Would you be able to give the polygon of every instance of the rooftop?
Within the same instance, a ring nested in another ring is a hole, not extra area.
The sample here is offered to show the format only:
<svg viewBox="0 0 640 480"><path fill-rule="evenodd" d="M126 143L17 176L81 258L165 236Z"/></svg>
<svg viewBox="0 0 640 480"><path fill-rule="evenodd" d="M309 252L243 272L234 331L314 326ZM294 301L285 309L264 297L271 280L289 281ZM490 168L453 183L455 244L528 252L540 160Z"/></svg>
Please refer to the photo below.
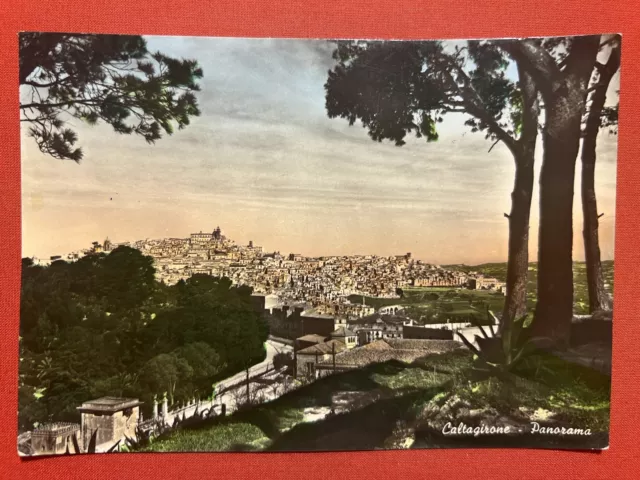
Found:
<svg viewBox="0 0 640 480"><path fill-rule="evenodd" d="M301 314L302 317L318 319L318 318L325 319L333 319L336 317L332 315L315 313L315 312L306 311Z"/></svg>
<svg viewBox="0 0 640 480"><path fill-rule="evenodd" d="M143 403L138 400L139 399L118 397L106 396L83 403L81 407L77 407L79 411L105 411L114 412L141 405Z"/></svg>
<svg viewBox="0 0 640 480"><path fill-rule="evenodd" d="M298 351L297 354L308 355L313 355L317 354L320 355L329 354L334 352L339 353L345 350L346 348L345 344L341 341L331 340L323 343L316 344Z"/></svg>
<svg viewBox="0 0 640 480"><path fill-rule="evenodd" d="M309 334L301 337L297 338L298 341L308 342L323 343L325 339L325 337L321 335L313 334Z"/></svg>
<svg viewBox="0 0 640 480"><path fill-rule="evenodd" d="M331 335L333 337L342 337L353 336L356 334L355 333L345 327L339 327L339 328L332 332Z"/></svg>
<svg viewBox="0 0 640 480"><path fill-rule="evenodd" d="M460 343L454 341L444 340L414 340L392 339L385 339L383 340L378 340L364 346L340 353L340 355L336 355L335 360L336 365L355 368L364 366L373 363L380 363L392 360L398 360L406 363L410 363L417 359L426 355L437 353L443 353L457 349L462 347ZM334 362L332 361L324 361L318 362L322 365L330 365Z"/></svg>
<svg viewBox="0 0 640 480"><path fill-rule="evenodd" d="M403 315L391 315L375 313L374 314L366 316L356 319L350 320L349 323L353 325L363 325L380 323L391 324L401 324L410 319Z"/></svg>
<svg viewBox="0 0 640 480"><path fill-rule="evenodd" d="M393 348L397 350L422 350L427 351L430 353L438 353L459 348L462 346L459 342L452 340L424 339L395 339L385 339L384 341Z"/></svg>

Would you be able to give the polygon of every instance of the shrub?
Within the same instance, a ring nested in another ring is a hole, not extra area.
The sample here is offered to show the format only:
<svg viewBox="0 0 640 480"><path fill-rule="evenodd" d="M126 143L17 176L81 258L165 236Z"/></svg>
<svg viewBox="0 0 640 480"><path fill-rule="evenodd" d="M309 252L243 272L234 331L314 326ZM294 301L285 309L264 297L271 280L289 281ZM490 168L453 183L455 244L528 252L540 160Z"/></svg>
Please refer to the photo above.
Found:
<svg viewBox="0 0 640 480"><path fill-rule="evenodd" d="M293 366L293 358L291 354L282 352L276 354L273 358L273 364L275 369L280 369L285 367L289 368Z"/></svg>

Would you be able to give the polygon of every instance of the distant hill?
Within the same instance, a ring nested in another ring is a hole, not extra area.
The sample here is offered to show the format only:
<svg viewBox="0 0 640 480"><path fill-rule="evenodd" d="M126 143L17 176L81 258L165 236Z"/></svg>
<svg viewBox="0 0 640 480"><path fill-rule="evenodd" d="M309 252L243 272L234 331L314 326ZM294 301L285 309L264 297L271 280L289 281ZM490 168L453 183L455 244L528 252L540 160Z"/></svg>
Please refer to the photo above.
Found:
<svg viewBox="0 0 640 480"><path fill-rule="evenodd" d="M494 277L502 281L506 281L507 266L507 262L502 262L498 263L487 263L473 266L471 265L459 264L445 265L442 267L451 270L463 271L468 273L473 271L483 273L484 275ZM537 267L537 263L531 263L530 267Z"/></svg>

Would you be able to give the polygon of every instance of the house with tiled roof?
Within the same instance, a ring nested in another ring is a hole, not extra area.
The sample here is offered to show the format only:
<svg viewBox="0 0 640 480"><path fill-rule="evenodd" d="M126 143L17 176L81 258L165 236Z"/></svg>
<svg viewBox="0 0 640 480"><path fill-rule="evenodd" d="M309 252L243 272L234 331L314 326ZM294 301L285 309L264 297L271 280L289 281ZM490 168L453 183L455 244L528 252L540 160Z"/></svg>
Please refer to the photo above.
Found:
<svg viewBox="0 0 640 480"><path fill-rule="evenodd" d="M355 333L357 337L357 341L358 345L364 345L377 340L391 338L403 338L403 327L414 322L410 319L403 316L375 314L350 322L350 327Z"/></svg>
<svg viewBox="0 0 640 480"><path fill-rule="evenodd" d="M302 349L325 342L326 337L322 335L314 334L310 334L302 336L296 339L297 348Z"/></svg>
<svg viewBox="0 0 640 480"><path fill-rule="evenodd" d="M336 372L351 370L364 367L370 364L394 360L406 363L410 363L417 359L427 355L444 353L464 347L458 342L451 340L425 340L385 339L374 341L364 346L342 352L329 360L324 359L318 362L315 368L318 376L324 376Z"/></svg>
<svg viewBox="0 0 640 480"><path fill-rule="evenodd" d="M332 359L340 353L346 350L346 346L344 342L337 340L328 340L330 341L319 343L296 351L296 360L297 374L303 376L315 376L315 366L322 361L328 361L330 364Z"/></svg>
<svg viewBox="0 0 640 480"><path fill-rule="evenodd" d="M333 331L330 335L331 339L343 342L347 349L351 349L357 346L357 338L355 333L347 328L343 326Z"/></svg>

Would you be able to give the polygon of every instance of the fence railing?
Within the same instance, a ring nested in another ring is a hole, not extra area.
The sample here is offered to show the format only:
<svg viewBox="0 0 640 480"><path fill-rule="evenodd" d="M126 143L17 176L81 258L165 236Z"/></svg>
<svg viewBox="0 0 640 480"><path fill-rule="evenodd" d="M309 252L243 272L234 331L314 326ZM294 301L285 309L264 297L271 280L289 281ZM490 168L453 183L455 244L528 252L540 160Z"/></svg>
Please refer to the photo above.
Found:
<svg viewBox="0 0 640 480"><path fill-rule="evenodd" d="M239 378L235 381L230 383L224 382L220 383L216 386L216 390L215 395L218 396L223 395L228 392L240 386L246 385L247 381L246 375ZM258 378L276 370L273 363L267 363L264 367L260 367L257 369L255 369L249 373L249 382L254 379Z"/></svg>

